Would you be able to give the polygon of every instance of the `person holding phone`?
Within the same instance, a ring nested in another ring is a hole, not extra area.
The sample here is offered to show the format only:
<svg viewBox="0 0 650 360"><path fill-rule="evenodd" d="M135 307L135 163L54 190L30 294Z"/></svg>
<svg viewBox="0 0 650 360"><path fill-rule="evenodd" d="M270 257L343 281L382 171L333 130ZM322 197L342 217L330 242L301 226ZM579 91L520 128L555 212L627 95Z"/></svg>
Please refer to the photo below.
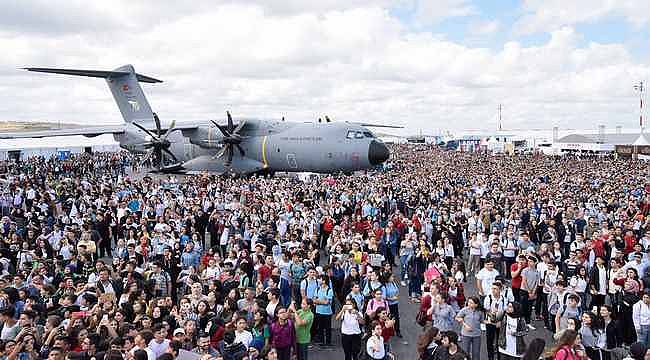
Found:
<svg viewBox="0 0 650 360"><path fill-rule="evenodd" d="M362 341L361 342L362 327L365 321L363 315L359 311L356 302L352 299L348 298L336 316L336 320L341 320L341 341L345 356L345 360L357 360L361 349Z"/></svg>

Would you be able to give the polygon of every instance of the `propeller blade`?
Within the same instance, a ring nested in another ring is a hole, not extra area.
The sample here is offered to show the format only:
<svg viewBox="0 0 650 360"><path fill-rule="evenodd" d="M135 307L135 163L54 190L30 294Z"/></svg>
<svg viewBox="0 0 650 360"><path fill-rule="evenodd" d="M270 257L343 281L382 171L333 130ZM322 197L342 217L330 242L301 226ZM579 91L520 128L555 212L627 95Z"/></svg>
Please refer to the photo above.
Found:
<svg viewBox="0 0 650 360"><path fill-rule="evenodd" d="M235 134L239 134L239 133L246 124L246 122L245 120L241 120L236 129L234 131Z"/></svg>
<svg viewBox="0 0 650 360"><path fill-rule="evenodd" d="M232 144L226 147L226 153L227 157L225 163L224 161L224 166L229 167L232 163L234 153Z"/></svg>
<svg viewBox="0 0 650 360"><path fill-rule="evenodd" d="M172 121L169 128L166 132L162 139L164 139L166 140L169 135L173 132L179 129L175 128L176 120L172 120Z"/></svg>
<svg viewBox="0 0 650 360"><path fill-rule="evenodd" d="M230 146L231 145L225 145L219 152L212 157L212 159L215 159L223 157L224 153L225 155L226 148Z"/></svg>
<svg viewBox="0 0 650 360"><path fill-rule="evenodd" d="M224 137L228 137L230 136L229 132L215 121L213 120L210 121L220 130L220 131Z"/></svg>
<svg viewBox="0 0 650 360"><path fill-rule="evenodd" d="M238 149L242 157L243 155L244 157L245 153L242 147L238 144L236 144L236 146Z"/></svg>
<svg viewBox="0 0 650 360"><path fill-rule="evenodd" d="M138 128L146 133L154 139L159 139L159 137L152 133L148 130L139 124L135 122L131 123Z"/></svg>
<svg viewBox="0 0 650 360"><path fill-rule="evenodd" d="M161 124L158 116L154 111L153 115L156 126L157 134L159 138L160 136Z"/></svg>
<svg viewBox="0 0 650 360"><path fill-rule="evenodd" d="M234 131L234 126L231 114L227 110L228 126L228 132L231 133Z"/></svg>
<svg viewBox="0 0 650 360"><path fill-rule="evenodd" d="M178 163L178 159L176 157L169 149L165 148L161 150L163 151L167 154L173 159L174 163Z"/></svg>
<svg viewBox="0 0 650 360"><path fill-rule="evenodd" d="M142 166L148 161L149 161L153 153L153 150L149 150L151 151L147 151L147 152L143 158L142 158L140 162L140 166Z"/></svg>

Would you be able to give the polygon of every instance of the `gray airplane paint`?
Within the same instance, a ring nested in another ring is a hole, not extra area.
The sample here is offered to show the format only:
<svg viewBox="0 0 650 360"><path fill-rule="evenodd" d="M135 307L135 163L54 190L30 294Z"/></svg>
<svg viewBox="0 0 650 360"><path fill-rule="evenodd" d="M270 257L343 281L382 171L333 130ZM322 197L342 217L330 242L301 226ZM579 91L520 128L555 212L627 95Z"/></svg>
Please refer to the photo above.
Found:
<svg viewBox="0 0 650 360"><path fill-rule="evenodd" d="M350 172L370 168L387 160L390 155L386 146L365 127L354 123L340 122L295 122L271 120L245 119L245 124L239 133L243 138L240 144L245 153L244 157L235 149L231 166L225 168L223 159L215 157L222 147L223 134L209 122L175 124L178 131L171 132L167 138L170 142L169 149L181 164L174 165L174 170L195 171L231 172L240 174L283 171L298 172L302 171L328 173L335 172ZM133 124L136 123L150 130L153 125L153 113L139 82L157 83L162 81L138 74L131 65L125 65L112 71L104 71L38 68L26 68L31 71L104 78L125 121L125 125L119 130L102 131L101 126L95 131L84 129L77 131L54 132L49 136L82 134L86 136L93 136L103 133L112 133L123 149L142 154L151 149L151 137Z"/></svg>

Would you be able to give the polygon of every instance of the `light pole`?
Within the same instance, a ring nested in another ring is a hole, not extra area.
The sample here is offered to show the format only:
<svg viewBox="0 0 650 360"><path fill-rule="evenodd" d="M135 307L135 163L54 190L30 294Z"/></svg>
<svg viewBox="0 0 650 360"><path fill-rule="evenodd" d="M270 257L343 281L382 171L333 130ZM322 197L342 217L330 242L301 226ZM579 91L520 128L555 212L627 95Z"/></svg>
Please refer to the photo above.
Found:
<svg viewBox="0 0 650 360"><path fill-rule="evenodd" d="M640 108L639 119L639 123L641 132L642 134L644 130L643 117L643 96L644 90L645 90L643 81L641 81L636 85L634 85L634 90L638 91L639 93L639 101Z"/></svg>

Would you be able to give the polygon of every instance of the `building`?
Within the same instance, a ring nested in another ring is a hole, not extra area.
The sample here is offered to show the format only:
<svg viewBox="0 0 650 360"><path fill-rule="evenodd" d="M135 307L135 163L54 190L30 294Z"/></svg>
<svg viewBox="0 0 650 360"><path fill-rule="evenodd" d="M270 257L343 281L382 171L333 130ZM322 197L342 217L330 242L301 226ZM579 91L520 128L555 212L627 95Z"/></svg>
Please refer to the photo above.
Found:
<svg viewBox="0 0 650 360"><path fill-rule="evenodd" d="M66 157L70 154L86 152L97 152L116 151L120 150L119 143L115 141L111 133L94 137L76 136L20 139L6 139L0 140L0 160L19 159L25 159L34 156L43 156L48 157L54 155L62 157Z"/></svg>
<svg viewBox="0 0 650 360"><path fill-rule="evenodd" d="M552 154L579 153L598 154L607 153L611 153L615 151L617 146L630 146L635 144L640 138L645 141L649 139L646 134L632 133L616 133L614 134L601 133L597 134L571 134L558 139L552 144Z"/></svg>

